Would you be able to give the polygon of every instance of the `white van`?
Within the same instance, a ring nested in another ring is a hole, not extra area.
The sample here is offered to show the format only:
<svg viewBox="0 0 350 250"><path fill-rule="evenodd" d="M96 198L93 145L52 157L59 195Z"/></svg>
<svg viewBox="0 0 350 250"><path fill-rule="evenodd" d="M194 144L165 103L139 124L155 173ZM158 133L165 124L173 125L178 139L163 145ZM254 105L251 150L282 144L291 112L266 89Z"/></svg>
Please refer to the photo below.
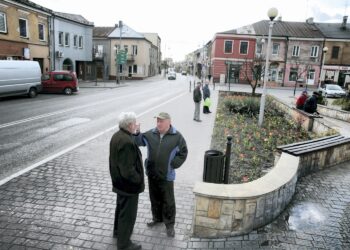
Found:
<svg viewBox="0 0 350 250"><path fill-rule="evenodd" d="M0 60L0 97L20 95L27 95L31 98L35 97L40 92L42 88L41 81L41 70L38 62L34 61L5 60Z"/></svg>

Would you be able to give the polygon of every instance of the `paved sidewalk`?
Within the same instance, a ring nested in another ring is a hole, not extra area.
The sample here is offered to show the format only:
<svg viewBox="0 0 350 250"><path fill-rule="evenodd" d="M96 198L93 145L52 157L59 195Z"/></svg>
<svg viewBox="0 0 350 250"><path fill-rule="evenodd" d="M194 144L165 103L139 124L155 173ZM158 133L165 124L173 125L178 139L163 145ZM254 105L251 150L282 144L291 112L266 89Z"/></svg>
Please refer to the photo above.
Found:
<svg viewBox="0 0 350 250"><path fill-rule="evenodd" d="M150 206L147 189L140 197L138 215L132 239L142 244L143 249L167 249L171 250L192 249L350 249L349 241L350 209L350 164L341 165L304 178L300 182L293 202L283 214L271 224L244 236L209 239L192 238L191 234L194 199L192 191L195 181L200 181L202 177L204 151L209 149L215 113L207 115L201 114L202 123L197 123L192 120L194 106L192 100L192 94L188 93L177 99L175 104L169 103L140 117L141 131L155 126L153 115L162 110L171 113L174 126L182 132L187 141L190 154L185 164L178 170L175 185L177 212L175 230L177 235L173 239L167 237L163 225L150 229L146 227L146 221L151 219ZM114 130L99 137L0 186L0 249L116 249L116 240L112 236L116 195L112 193L108 168L109 142ZM212 91L214 105L217 99L217 91ZM290 213L289 224L285 221L286 213Z"/></svg>

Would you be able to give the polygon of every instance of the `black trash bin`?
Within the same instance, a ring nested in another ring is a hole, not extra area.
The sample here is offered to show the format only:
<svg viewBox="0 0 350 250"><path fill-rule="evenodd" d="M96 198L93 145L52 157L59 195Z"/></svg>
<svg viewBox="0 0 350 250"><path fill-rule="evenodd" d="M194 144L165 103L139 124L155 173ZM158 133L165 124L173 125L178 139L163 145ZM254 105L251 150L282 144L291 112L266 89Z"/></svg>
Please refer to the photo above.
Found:
<svg viewBox="0 0 350 250"><path fill-rule="evenodd" d="M225 157L223 153L217 150L209 150L205 152L204 159L204 163L203 180L204 182L217 183L223 183L224 162Z"/></svg>

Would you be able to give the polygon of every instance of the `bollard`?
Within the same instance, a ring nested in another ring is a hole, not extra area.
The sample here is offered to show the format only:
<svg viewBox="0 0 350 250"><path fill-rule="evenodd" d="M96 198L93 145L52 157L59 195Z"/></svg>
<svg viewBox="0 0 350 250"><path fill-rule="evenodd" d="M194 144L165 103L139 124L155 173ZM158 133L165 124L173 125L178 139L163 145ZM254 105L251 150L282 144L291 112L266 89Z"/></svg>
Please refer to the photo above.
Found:
<svg viewBox="0 0 350 250"><path fill-rule="evenodd" d="M225 157L225 165L224 180L224 184L228 184L229 175L230 161L231 152L232 140L233 137L230 135L228 135L227 138L226 154Z"/></svg>

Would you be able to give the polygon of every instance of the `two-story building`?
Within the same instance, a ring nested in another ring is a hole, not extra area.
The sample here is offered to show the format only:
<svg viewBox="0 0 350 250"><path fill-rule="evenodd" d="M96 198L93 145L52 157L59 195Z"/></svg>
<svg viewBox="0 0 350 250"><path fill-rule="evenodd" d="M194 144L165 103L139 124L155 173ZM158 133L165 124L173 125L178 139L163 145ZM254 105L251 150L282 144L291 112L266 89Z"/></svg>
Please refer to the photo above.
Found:
<svg viewBox="0 0 350 250"><path fill-rule="evenodd" d="M94 62L96 66L98 78L109 79L116 79L118 70L121 78L130 79L141 79L158 74L160 72L161 56L160 48L161 44L161 40L157 33L145 33L145 34L137 32L124 23L120 28L117 24L115 27L95 27L93 32ZM124 64L117 64L117 54L119 49L126 51L126 59Z"/></svg>
<svg viewBox="0 0 350 250"><path fill-rule="evenodd" d="M287 22L277 19L274 23L272 31L271 44L269 60L269 69L268 84L280 86L295 86L295 84L302 86L310 85L311 86L317 86L319 77L322 55L321 51L323 46L324 39L322 34L317 28L311 19L309 19L305 22ZM266 51L269 22L270 21L264 20L253 24L255 36L260 40L265 40L265 43L262 43L262 49L257 47L256 52L257 56L260 52L265 59Z"/></svg>
<svg viewBox="0 0 350 250"><path fill-rule="evenodd" d="M321 77L321 81L332 82L339 84L340 86L344 86L349 83L350 80L348 76L350 75L350 26L347 22L347 16L344 16L342 23L316 23L317 28L321 31L324 36L325 42L322 50L320 51L323 52L324 50L324 64L322 67ZM347 77L349 79L346 81Z"/></svg>
<svg viewBox="0 0 350 250"><path fill-rule="evenodd" d="M55 12L52 18L52 28L51 32L52 36L51 53L51 70L67 70L76 71L78 79L95 79L92 64L92 44L93 24L80 15L71 14L67 13Z"/></svg>
<svg viewBox="0 0 350 250"><path fill-rule="evenodd" d="M50 67L50 63L49 42L50 44L49 28L52 15L52 11L51 10L35 4L31 2L23 0L12 1L8 0L0 0L0 60L31 60L38 61L42 71L48 71Z"/></svg>

